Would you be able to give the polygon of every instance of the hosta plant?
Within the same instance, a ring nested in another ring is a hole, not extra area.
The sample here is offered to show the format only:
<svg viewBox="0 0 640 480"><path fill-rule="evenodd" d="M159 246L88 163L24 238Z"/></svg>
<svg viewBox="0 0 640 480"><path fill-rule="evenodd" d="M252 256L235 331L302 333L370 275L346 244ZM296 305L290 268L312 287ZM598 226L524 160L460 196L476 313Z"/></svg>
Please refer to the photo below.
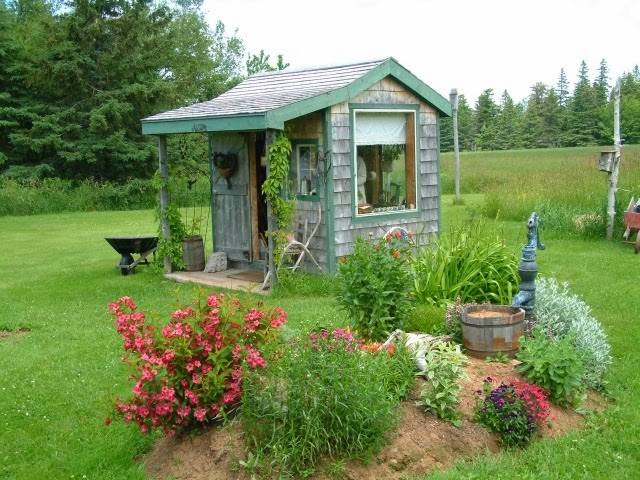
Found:
<svg viewBox="0 0 640 480"><path fill-rule="evenodd" d="M286 322L286 313L278 308L264 311L256 307L242 305L240 301L221 294L212 294L205 299L198 299L190 305L175 311L165 326L154 324L146 314L138 310L136 304L128 297L123 297L108 306L116 320L116 329L123 339L126 353L121 359L133 369L130 378L134 383L131 399L116 400L115 411L127 422L135 422L145 434L150 429L160 429L166 434L172 435L177 431L215 419L236 405L241 398L241 383L244 369L253 370L267 365L260 350L277 335L277 329Z"/></svg>

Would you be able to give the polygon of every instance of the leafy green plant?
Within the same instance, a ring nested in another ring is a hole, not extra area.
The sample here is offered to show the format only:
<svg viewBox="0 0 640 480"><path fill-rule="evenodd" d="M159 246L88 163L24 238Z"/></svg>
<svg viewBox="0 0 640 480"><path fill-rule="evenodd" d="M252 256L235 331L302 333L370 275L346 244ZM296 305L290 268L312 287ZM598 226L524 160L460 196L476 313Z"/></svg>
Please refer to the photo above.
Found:
<svg viewBox="0 0 640 480"><path fill-rule="evenodd" d="M574 345L583 359L584 367L583 383L588 387L600 390L605 385L604 376L612 360L610 353L611 349L604 331L600 323L591 316L591 308L577 296L570 293L568 283L559 285L554 277L537 277L536 282L536 304L535 308L536 324L543 328L549 335L562 338L570 334Z"/></svg>
<svg viewBox="0 0 640 480"><path fill-rule="evenodd" d="M116 329L123 339L126 355L122 360L133 369L132 378L135 382L132 398L126 401L116 400L115 410L127 422L135 422L145 434L150 429L162 429L163 433L171 435L180 430L218 418L235 405L241 398L242 368L254 369L267 365L259 349L275 337L277 328L286 322L286 314L278 308L265 312L254 307L243 307L238 300L229 298L223 294L211 294L205 300L198 298L192 304L174 312L169 323L159 329L154 326L129 297L123 297L108 306L116 320Z"/></svg>
<svg viewBox="0 0 640 480"><path fill-rule="evenodd" d="M384 445L387 432L397 424L399 399L406 397L413 371L413 366L408 350L399 348L392 354L385 350L372 348L344 329L313 333L307 341L295 341L282 350L280 360L261 372L250 371L245 378L241 417L249 447L257 451L253 453L268 458L281 474L291 473L301 475L314 471L320 459L327 455L334 459L369 456Z"/></svg>
<svg viewBox="0 0 640 480"><path fill-rule="evenodd" d="M496 355L490 356L488 356L483 360L487 363L500 363L507 364L511 362L511 360L507 355L502 352L498 352Z"/></svg>
<svg viewBox="0 0 640 480"><path fill-rule="evenodd" d="M425 355L426 369L417 375L425 377L425 385L421 391L418 405L424 407L426 411L434 413L442 419L456 426L461 426L461 419L462 415L458 408L460 387L458 382L465 376L463 368L467 361L466 356L460 352L460 346L445 342L433 344Z"/></svg>
<svg viewBox="0 0 640 480"><path fill-rule="evenodd" d="M559 338L549 338L542 328L536 326L530 338L521 337L516 358L523 362L515 368L524 375L526 379L548 390L552 401L561 405L567 405L571 403L572 399L581 389L584 370L581 357L573 343L571 336L567 336Z"/></svg>
<svg viewBox="0 0 640 480"><path fill-rule="evenodd" d="M354 321L354 327L360 335L375 340L383 340L395 329L402 328L412 307L412 300L409 295L412 281L409 266L410 252L409 243L398 232L398 236L391 236L375 241L356 238L352 256L343 257L338 266L339 280L337 299L338 303Z"/></svg>
<svg viewBox="0 0 640 480"><path fill-rule="evenodd" d="M480 225L468 223L461 227L451 229L448 235L432 236L432 245L422 249L416 256L413 265L415 280L414 290L417 301L423 303L447 304L459 297L464 302L489 302L497 304L508 304L519 281L517 269L518 259L508 251L503 240L485 233Z"/></svg>
<svg viewBox="0 0 640 480"><path fill-rule="evenodd" d="M501 444L508 446L521 446L530 442L534 435L538 433L542 423L548 414L548 404L542 391L529 384L519 384L518 388L511 383L507 384L501 383L494 388L492 378L488 377L483 383L483 389L476 392L478 396L474 411L475 420L490 430L499 434Z"/></svg>

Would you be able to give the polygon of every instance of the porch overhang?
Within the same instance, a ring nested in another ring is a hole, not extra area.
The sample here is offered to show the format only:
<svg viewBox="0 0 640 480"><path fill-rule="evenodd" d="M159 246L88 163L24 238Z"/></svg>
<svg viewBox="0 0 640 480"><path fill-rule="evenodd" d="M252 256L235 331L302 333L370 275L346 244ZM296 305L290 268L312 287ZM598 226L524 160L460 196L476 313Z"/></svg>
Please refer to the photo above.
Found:
<svg viewBox="0 0 640 480"><path fill-rule="evenodd" d="M250 131L261 131L271 129L280 130L284 130L284 120L280 119L274 119L272 114L265 112L265 113L241 115L209 117L190 117L182 119L160 120L142 120L142 134L149 135L181 134L188 133L211 132Z"/></svg>

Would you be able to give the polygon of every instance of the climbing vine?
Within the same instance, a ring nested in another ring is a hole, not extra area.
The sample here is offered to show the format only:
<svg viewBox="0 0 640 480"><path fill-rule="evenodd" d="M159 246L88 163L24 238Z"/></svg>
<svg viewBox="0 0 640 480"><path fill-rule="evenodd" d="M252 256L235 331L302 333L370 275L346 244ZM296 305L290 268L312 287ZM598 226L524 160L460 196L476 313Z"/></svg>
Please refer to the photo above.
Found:
<svg viewBox="0 0 640 480"><path fill-rule="evenodd" d="M185 267L182 252L182 240L186 235L186 229L184 224L178 207L171 203L167 205L165 211L162 211L159 202L155 212L155 217L158 222L158 238L157 257L156 269L162 270L162 262L165 255L169 257L173 266L180 270ZM168 183L163 180L157 171L153 179L153 184L159 193L163 187L169 188ZM166 239L163 234L162 229L162 221L164 218L168 221L170 233L170 238Z"/></svg>
<svg viewBox="0 0 640 480"><path fill-rule="evenodd" d="M272 236L278 245L286 244L288 236L292 235L291 224L296 208L296 199L292 192L291 183L289 177L291 144L285 133L281 130L268 150L269 168L268 175L262 186L262 191L271 206L272 214L277 225L276 233L268 230L267 234ZM274 259L276 265L281 265L281 248L276 248Z"/></svg>
<svg viewBox="0 0 640 480"><path fill-rule="evenodd" d="M288 228L295 212L296 202L295 197L292 193L291 188L291 183L289 179L290 157L292 148L290 142L284 132L280 131L270 146L268 154L269 162L269 170L267 178L264 182L262 187L262 191L266 196L272 207L272 213L276 221L279 230Z"/></svg>

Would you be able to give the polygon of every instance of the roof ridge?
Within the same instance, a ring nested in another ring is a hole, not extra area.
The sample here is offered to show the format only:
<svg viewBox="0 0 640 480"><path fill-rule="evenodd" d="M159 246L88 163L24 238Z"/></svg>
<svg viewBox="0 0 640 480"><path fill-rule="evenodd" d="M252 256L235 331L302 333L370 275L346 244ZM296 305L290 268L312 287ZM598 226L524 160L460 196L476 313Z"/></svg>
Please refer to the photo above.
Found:
<svg viewBox="0 0 640 480"><path fill-rule="evenodd" d="M369 64L374 64L378 65L383 63L388 60L394 60L393 57L385 57L383 58L375 58L368 60L364 60L348 63L347 63L316 65L304 67L292 68L287 68L280 70L265 72L259 72L247 78L251 78L275 75L288 73L309 72L319 70L327 70L348 67L354 67Z"/></svg>

